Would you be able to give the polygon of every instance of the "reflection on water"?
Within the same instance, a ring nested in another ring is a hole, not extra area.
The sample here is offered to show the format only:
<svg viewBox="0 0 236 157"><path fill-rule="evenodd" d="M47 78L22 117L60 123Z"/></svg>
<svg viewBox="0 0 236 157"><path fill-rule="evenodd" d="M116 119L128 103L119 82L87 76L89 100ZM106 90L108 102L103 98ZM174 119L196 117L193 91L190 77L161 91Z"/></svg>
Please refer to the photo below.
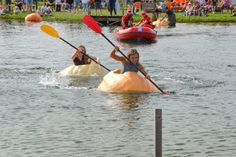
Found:
<svg viewBox="0 0 236 157"><path fill-rule="evenodd" d="M107 103L111 105L116 107L118 106L124 109L129 109L136 108L140 105L146 102L146 99L148 99L148 94L127 94L117 93L119 94L112 93L114 94L109 94L109 99L107 99Z"/></svg>
<svg viewBox="0 0 236 157"><path fill-rule="evenodd" d="M138 131L134 129L139 125L140 116L141 118L142 116L142 108L148 105L149 94L126 94L116 93L108 94L107 92L106 100L106 104L113 109L112 116L113 117L112 119L116 122L121 124L120 129L124 130L128 130L133 131L133 134L136 134L134 133Z"/></svg>

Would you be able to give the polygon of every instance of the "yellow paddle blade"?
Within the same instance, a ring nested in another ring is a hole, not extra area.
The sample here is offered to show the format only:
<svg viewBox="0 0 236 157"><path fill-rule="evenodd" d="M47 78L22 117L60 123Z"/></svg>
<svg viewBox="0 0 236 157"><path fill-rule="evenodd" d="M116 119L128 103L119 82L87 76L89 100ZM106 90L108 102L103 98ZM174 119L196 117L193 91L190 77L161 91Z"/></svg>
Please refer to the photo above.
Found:
<svg viewBox="0 0 236 157"><path fill-rule="evenodd" d="M52 26L48 25L44 25L46 24L42 25L41 24L40 28L42 31L55 38L59 38L60 37L58 33Z"/></svg>

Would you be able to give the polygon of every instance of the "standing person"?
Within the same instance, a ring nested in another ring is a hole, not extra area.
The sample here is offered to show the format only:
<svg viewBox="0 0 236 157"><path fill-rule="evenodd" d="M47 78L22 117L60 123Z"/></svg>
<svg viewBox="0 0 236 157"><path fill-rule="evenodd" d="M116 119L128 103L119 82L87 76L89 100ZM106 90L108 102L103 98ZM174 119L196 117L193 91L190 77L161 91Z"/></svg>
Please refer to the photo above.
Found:
<svg viewBox="0 0 236 157"><path fill-rule="evenodd" d="M26 0L26 10L30 12L32 12L32 8L33 0Z"/></svg>
<svg viewBox="0 0 236 157"><path fill-rule="evenodd" d="M109 0L108 5L108 9L110 13L110 16L112 16L112 15L113 9L116 16L116 11L115 6L116 0Z"/></svg>
<svg viewBox="0 0 236 157"><path fill-rule="evenodd" d="M217 7L217 0L212 0L212 13L214 14Z"/></svg>
<svg viewBox="0 0 236 157"><path fill-rule="evenodd" d="M121 12L120 11L120 4L119 0L116 0L115 5L116 14L117 13Z"/></svg>
<svg viewBox="0 0 236 157"><path fill-rule="evenodd" d="M168 23L170 29L171 26L172 27L176 27L176 16L172 9L170 9L166 8L166 13L168 17L168 19L169 25Z"/></svg>
<svg viewBox="0 0 236 157"><path fill-rule="evenodd" d="M17 6L21 12L23 9L23 0L15 0L15 6Z"/></svg>
<svg viewBox="0 0 236 157"><path fill-rule="evenodd" d="M74 0L74 7L75 13L79 13L79 9L81 5L80 0Z"/></svg>
<svg viewBox="0 0 236 157"><path fill-rule="evenodd" d="M62 4L61 0L57 0L55 1L56 5L56 10L55 8L56 12L60 12L61 10L61 2Z"/></svg>
<svg viewBox="0 0 236 157"><path fill-rule="evenodd" d="M134 6L133 11L134 15L141 10L141 2L139 0L135 0L134 2Z"/></svg>
<svg viewBox="0 0 236 157"><path fill-rule="evenodd" d="M6 6L6 10L8 7L9 13L11 9L10 10L11 0L6 0L5 2Z"/></svg>
<svg viewBox="0 0 236 157"><path fill-rule="evenodd" d="M99 62L99 59L97 57L91 56L87 57L87 56L83 54L86 54L86 49L84 45L82 45L78 46L78 49L73 53L72 58L72 59L74 63L74 65L80 65L89 64L91 63L91 59L89 57L93 58L95 61Z"/></svg>
<svg viewBox="0 0 236 157"><path fill-rule="evenodd" d="M126 55L129 60L128 60L124 57L119 56L115 54L119 49L119 47L115 46L115 47L112 52L111 51L110 57L116 60L116 61L120 61L121 62L123 66L123 70L122 73L129 72L127 71L132 72L138 72L138 69L142 71L146 78L150 79L150 77L142 65L142 64L139 63L139 54L137 50L135 49L130 49L127 53Z"/></svg>
<svg viewBox="0 0 236 157"><path fill-rule="evenodd" d="M82 0L83 8L86 14L89 15L89 0Z"/></svg>
<svg viewBox="0 0 236 157"><path fill-rule="evenodd" d="M66 9L66 0L61 0L61 11L65 11Z"/></svg>
<svg viewBox="0 0 236 157"><path fill-rule="evenodd" d="M152 22L151 18L147 15L146 11L143 10L141 13L142 13L142 19L135 25L139 26L150 27L148 28L154 29L154 26L150 23Z"/></svg>
<svg viewBox="0 0 236 157"><path fill-rule="evenodd" d="M155 7L155 8L153 12L152 21L157 21L159 19L159 15L161 12L161 8L160 10L156 4Z"/></svg>
<svg viewBox="0 0 236 157"><path fill-rule="evenodd" d="M95 0L94 3L96 15L97 15L97 11L99 8L100 12L100 15L102 15L101 6L101 0Z"/></svg>
<svg viewBox="0 0 236 157"><path fill-rule="evenodd" d="M35 10L39 9L38 8L38 0L33 0L33 4L35 4Z"/></svg>
<svg viewBox="0 0 236 157"><path fill-rule="evenodd" d="M74 8L73 7L74 0L66 0L66 5L68 10L70 11Z"/></svg>
<svg viewBox="0 0 236 157"><path fill-rule="evenodd" d="M133 22L134 22L133 16L131 10L133 9L129 8L127 10L127 14L122 17L121 25L123 29L133 26Z"/></svg>

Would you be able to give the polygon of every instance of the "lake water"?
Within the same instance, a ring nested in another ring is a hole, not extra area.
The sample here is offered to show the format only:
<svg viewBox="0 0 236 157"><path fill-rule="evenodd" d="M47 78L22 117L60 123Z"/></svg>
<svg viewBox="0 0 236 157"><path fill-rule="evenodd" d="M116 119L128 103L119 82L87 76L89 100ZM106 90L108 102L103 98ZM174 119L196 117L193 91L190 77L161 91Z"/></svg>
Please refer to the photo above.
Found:
<svg viewBox="0 0 236 157"><path fill-rule="evenodd" d="M94 76L89 78L74 78L60 77L55 73L73 64L70 58L74 49L60 40L52 38L41 32L39 28L40 24L27 25L23 22L7 21L0 20L0 140L0 157L89 157L93 156L100 157L108 156L113 157L153 157L155 153L155 109L162 109L163 139L163 157L231 157L236 155L236 49L236 25L232 24L221 25L217 24L179 24L173 29L161 28L158 32L158 39L156 43L149 44L120 42L115 40L112 33L113 28L104 27L102 32L126 53L130 47L135 47L140 53L142 63L154 81L164 90L177 92L168 96L164 96L159 93L130 95L126 94L112 94L101 92L95 90L102 78ZM60 23L49 23L59 32L60 36L72 43L73 45L82 44L86 45L88 54L99 56L103 64L110 69L121 68L121 64L109 58L109 54L113 48L103 37L91 31L84 25Z"/></svg>

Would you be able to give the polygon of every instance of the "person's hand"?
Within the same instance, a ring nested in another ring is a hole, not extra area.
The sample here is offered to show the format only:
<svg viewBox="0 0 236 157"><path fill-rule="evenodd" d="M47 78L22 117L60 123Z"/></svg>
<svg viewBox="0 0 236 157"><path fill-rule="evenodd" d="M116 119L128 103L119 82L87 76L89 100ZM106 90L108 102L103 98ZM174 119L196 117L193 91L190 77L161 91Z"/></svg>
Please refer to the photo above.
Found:
<svg viewBox="0 0 236 157"><path fill-rule="evenodd" d="M145 77L148 79L150 79L150 77L147 73Z"/></svg>
<svg viewBox="0 0 236 157"><path fill-rule="evenodd" d="M100 58L98 57L96 57L96 60L99 64L100 62Z"/></svg>
<svg viewBox="0 0 236 157"><path fill-rule="evenodd" d="M80 60L82 60L83 54L79 51L76 52L76 57Z"/></svg>
<svg viewBox="0 0 236 157"><path fill-rule="evenodd" d="M114 50L117 51L119 50L119 47L117 46L115 46Z"/></svg>

